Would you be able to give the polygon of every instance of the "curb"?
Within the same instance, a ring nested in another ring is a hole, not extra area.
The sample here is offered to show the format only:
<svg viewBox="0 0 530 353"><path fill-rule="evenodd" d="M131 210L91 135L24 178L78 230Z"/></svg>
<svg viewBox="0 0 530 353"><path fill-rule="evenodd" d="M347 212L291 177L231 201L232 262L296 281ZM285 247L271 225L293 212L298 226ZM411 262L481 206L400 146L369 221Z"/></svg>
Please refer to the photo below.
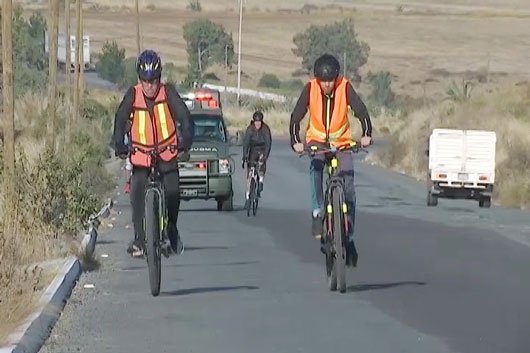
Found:
<svg viewBox="0 0 530 353"><path fill-rule="evenodd" d="M75 257L69 257L59 272L39 300L37 311L29 316L9 337L10 346L0 348L0 353L37 353L48 338L66 303L67 299L70 295L82 271L79 260Z"/></svg>
<svg viewBox="0 0 530 353"><path fill-rule="evenodd" d="M0 353L37 353L41 348L48 338L55 324L61 315L63 309L74 287L82 272L82 267L78 257L72 256L65 259L64 265L39 300L36 311L25 319L25 320L8 338L9 345L4 347L0 347ZM80 254L89 258L93 256L97 239L97 230L100 224L100 218L105 218L110 215L110 211L113 206L113 202L110 198L107 203L97 214L90 216L88 223L88 230L85 234L79 248ZM53 263L53 261L48 261L45 263Z"/></svg>

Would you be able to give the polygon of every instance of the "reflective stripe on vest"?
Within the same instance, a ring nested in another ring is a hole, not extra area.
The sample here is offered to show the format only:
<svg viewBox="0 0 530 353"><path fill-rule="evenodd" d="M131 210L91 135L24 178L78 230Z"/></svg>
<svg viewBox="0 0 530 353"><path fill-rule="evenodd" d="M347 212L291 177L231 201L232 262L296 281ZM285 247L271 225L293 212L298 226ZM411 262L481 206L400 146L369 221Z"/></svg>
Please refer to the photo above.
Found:
<svg viewBox="0 0 530 353"><path fill-rule="evenodd" d="M147 132L146 131L146 120L147 112L143 110L139 111L138 112L138 120L139 118L138 127L138 132L140 139L140 143L143 145L147 145L147 141L146 136Z"/></svg>

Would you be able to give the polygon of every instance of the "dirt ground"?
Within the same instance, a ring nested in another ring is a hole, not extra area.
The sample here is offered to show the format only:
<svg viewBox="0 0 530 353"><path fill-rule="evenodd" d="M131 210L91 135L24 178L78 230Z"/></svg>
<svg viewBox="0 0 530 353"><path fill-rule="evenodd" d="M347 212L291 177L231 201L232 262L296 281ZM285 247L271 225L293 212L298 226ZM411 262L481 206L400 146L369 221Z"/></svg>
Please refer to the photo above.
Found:
<svg viewBox="0 0 530 353"><path fill-rule="evenodd" d="M371 48L368 63L361 69L361 74L383 70L394 74L394 90L416 97L436 95L445 91L452 80L463 76L486 79L488 72L490 82L530 80L530 2L521 0L457 0L437 1L433 0L413 1L382 0L335 2L331 5L325 0L306 1L292 0L288 6L295 10L283 9L280 1L272 0L260 7L249 1L245 5L247 9L243 21L242 55L243 83L245 87L254 87L263 73L274 73L286 80L301 67L301 60L292 53L294 35L304 30L311 24L322 24L345 18L353 18L359 39L368 43ZM202 1L203 11L199 13L186 10L187 1L141 1L142 11L141 23L143 46L157 49L166 61L171 61L182 68L186 66L186 46L182 36L182 25L196 18L207 18L224 26L232 34L237 46L238 18L236 1ZM136 53L134 18L132 8L123 6L134 2L122 0L96 1L86 4L85 33L91 36L92 52L97 54L106 40L117 40L130 57ZM228 78L228 84L235 84L236 76L233 71ZM224 81L225 74L222 69L215 73ZM304 5L312 11L308 13L300 11ZM324 12L321 6L327 4Z"/></svg>

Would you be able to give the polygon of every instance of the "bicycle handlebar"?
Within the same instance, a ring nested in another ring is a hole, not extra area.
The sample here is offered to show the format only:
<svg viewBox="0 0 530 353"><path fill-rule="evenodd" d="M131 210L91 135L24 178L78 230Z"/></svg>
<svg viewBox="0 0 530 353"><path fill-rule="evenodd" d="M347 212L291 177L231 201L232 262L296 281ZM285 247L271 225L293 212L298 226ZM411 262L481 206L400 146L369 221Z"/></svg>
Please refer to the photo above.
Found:
<svg viewBox="0 0 530 353"><path fill-rule="evenodd" d="M361 152L368 153L368 150L355 144L354 146L351 146L340 148L331 147L333 148L320 148L316 146L306 147L303 152L300 153L300 157L307 155L311 155L311 156L324 154L342 152L353 153L357 153Z"/></svg>

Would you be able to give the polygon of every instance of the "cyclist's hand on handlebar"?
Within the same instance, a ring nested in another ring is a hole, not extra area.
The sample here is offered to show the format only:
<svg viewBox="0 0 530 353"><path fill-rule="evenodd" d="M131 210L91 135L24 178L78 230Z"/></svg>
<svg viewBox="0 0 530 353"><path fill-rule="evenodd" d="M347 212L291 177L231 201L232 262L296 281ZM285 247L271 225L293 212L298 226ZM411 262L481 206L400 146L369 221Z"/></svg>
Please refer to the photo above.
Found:
<svg viewBox="0 0 530 353"><path fill-rule="evenodd" d="M188 162L190 158L190 154L189 151L179 151L177 158L178 161L181 162Z"/></svg>
<svg viewBox="0 0 530 353"><path fill-rule="evenodd" d="M304 144L300 143L295 143L292 147L295 152L300 153L304 152Z"/></svg>
<svg viewBox="0 0 530 353"><path fill-rule="evenodd" d="M362 136L360 140L361 147L365 147L369 146L372 142L372 138L369 136Z"/></svg>

